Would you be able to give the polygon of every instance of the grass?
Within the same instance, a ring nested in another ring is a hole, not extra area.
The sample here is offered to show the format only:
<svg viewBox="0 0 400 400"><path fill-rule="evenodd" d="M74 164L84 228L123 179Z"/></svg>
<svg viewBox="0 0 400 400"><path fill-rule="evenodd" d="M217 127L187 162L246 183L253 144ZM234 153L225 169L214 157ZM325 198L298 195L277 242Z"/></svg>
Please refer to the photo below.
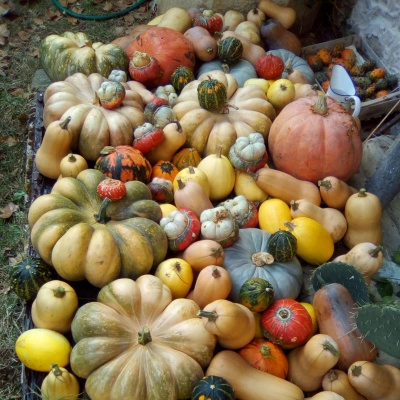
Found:
<svg viewBox="0 0 400 400"><path fill-rule="evenodd" d="M27 304L18 298L9 287L8 273L11 267L27 253L29 246L29 228L27 223L28 199L28 188L26 180L27 141L33 121L32 115L34 111L36 90L32 87L32 79L34 72L40 68L37 49L42 39L49 34L60 34L66 31L84 32L95 41L110 42L117 37L127 34L136 25L150 19L149 3L146 3L135 11L115 19L96 21L71 18L63 14L50 0L0 2L0 11L3 10L0 22L0 38L5 42L0 48L0 178L2 183L0 189L0 247L0 400L22 399L21 372L21 365L16 356L14 348L16 339L23 331ZM70 0L69 9L74 9L83 14L98 15L119 11L134 3L126 1L111 1L107 3L103 1L89 0L78 1L74 3ZM6 218L4 213L10 202L19 208ZM68 0L64 0L61 4L65 6Z"/></svg>

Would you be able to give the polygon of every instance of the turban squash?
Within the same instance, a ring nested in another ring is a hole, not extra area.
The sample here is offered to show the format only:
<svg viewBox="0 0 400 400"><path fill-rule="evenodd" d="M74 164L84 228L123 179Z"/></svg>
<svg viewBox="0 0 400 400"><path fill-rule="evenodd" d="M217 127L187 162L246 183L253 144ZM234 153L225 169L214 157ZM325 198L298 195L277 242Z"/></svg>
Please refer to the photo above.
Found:
<svg viewBox="0 0 400 400"><path fill-rule="evenodd" d="M171 290L154 275L145 274L136 280L126 279L117 279L101 289L96 301L85 304L78 310L72 324L72 333L75 344L70 357L72 370L78 376L86 379L85 390L92 400L119 400L124 398L147 400L153 399L180 400L188 399L197 383L204 375L204 370L211 361L216 343L216 336L204 329L202 320L196 316L199 306L193 300L182 298L172 300Z"/></svg>
<svg viewBox="0 0 400 400"><path fill-rule="evenodd" d="M266 140L272 123L276 115L274 107L269 103L263 89L257 85L250 85L240 88L236 79L233 75L219 70L213 70L205 73L186 85L181 92L173 109L183 129L187 134L185 147L193 147L200 153L202 157L216 153L221 145L223 155L228 156L230 147L234 144L238 136L247 136L251 133L260 132ZM208 110L200 106L197 89L201 82L213 79L223 84L227 90L226 106L216 110Z"/></svg>
<svg viewBox="0 0 400 400"><path fill-rule="evenodd" d="M45 262L53 266L60 276L67 281L78 281L86 279L95 287L102 287L118 277L136 278L147 273L165 258L168 248L167 237L158 223L162 215L161 209L158 204L152 200L151 191L144 182L132 181L126 183L127 194L122 199L112 202L106 207L101 208L102 200L97 191L98 184L106 178L102 172L94 169L83 170L76 178L68 177L60 178L54 185L50 193L39 196L31 205L28 215L28 220L31 231L31 239L33 247Z"/></svg>
<svg viewBox="0 0 400 400"><path fill-rule="evenodd" d="M106 146L131 145L133 140L133 132L135 128L143 124L146 120L144 113L145 101L133 82L124 82L125 92L124 100L120 106L111 110L102 106L97 92L103 83L109 80L97 73L93 73L88 76L81 73L75 73L64 80L50 84L44 94L43 124L46 129L54 121L64 121L69 118L68 130L70 135L68 139L72 151L77 152L89 161L96 161L102 149Z"/></svg>

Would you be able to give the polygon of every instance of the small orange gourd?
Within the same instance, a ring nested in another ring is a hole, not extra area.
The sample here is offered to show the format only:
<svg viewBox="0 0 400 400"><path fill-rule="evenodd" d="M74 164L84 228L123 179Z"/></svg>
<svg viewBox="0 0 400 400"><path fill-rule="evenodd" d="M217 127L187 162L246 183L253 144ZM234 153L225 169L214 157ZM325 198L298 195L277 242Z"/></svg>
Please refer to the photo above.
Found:
<svg viewBox="0 0 400 400"><path fill-rule="evenodd" d="M232 287L232 281L229 273L222 266L210 265L201 270L197 277L193 291L192 299L198 304L200 308L204 308L208 304L219 299L227 299Z"/></svg>

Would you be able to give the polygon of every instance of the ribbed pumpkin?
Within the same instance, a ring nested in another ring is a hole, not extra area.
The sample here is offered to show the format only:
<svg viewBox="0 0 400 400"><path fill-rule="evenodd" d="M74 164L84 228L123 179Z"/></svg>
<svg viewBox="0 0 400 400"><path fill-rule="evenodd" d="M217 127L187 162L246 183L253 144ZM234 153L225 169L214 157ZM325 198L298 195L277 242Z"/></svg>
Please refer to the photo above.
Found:
<svg viewBox="0 0 400 400"><path fill-rule="evenodd" d="M194 148L183 148L177 152L173 157L172 159L172 163L180 170L181 170L190 166L197 167L201 160L202 159L198 151Z"/></svg>
<svg viewBox="0 0 400 400"><path fill-rule="evenodd" d="M183 66L178 66L173 72L171 76L171 83L174 88L175 88L176 92L180 92L186 85L187 84L195 79L193 72L189 67Z"/></svg>
<svg viewBox="0 0 400 400"><path fill-rule="evenodd" d="M123 49L119 46L113 43L105 44L98 42L93 43L91 39L83 32L76 33L67 31L60 35L52 34L44 38L41 42L39 48L39 56L42 66L46 73L52 81L61 81L77 72L87 75L94 73L98 73L105 77L109 75L112 70L117 69L127 71L129 60Z"/></svg>
<svg viewBox="0 0 400 400"><path fill-rule="evenodd" d="M152 166L152 171L151 176L152 180L155 177L167 179L172 182L175 178L179 170L172 162L163 160L161 160Z"/></svg>
<svg viewBox="0 0 400 400"><path fill-rule="evenodd" d="M243 44L238 38L231 36L232 37L227 37L219 41L218 46L218 57L222 63L227 65L228 67L236 63L241 59L243 51Z"/></svg>
<svg viewBox="0 0 400 400"><path fill-rule="evenodd" d="M137 180L147 184L150 180L152 171L152 167L150 163L140 151L131 146L125 145L127 146L107 146L101 151L101 155L97 160L94 168L102 172L105 176L125 182Z"/></svg>
<svg viewBox="0 0 400 400"><path fill-rule="evenodd" d="M57 180L50 193L39 196L29 208L28 220L31 231L32 246L45 262L53 266L62 279L69 281L87 280L96 287L102 287L120 276L134 279L148 272L165 258L168 248L168 242L165 233L158 223L162 216L161 207L152 199L151 190L141 181L130 181L125 183L127 191L122 199L114 201L101 198L97 192L97 185L105 179L104 174L95 169L86 169L75 178L67 177Z"/></svg>
<svg viewBox="0 0 400 400"><path fill-rule="evenodd" d="M342 180L346 181L356 173L360 167L362 154L362 143L359 130L354 119L341 104L329 97L322 96L308 96L289 103L279 114L272 124L268 138L268 145L269 153L277 169L287 173L299 179L310 181L315 183L327 176L334 176Z"/></svg>
<svg viewBox="0 0 400 400"><path fill-rule="evenodd" d="M21 298L25 300L31 300L35 298L41 286L45 283L53 279L53 270L50 265L47 264L39 258L35 259L36 258L27 257L12 267L9 274L10 286L15 293Z"/></svg>
<svg viewBox="0 0 400 400"><path fill-rule="evenodd" d="M208 375L203 378L198 382L194 388L191 396L191 400L235 400L235 393L233 388L231 384L224 378L218 376L212 375Z"/></svg>
<svg viewBox="0 0 400 400"><path fill-rule="evenodd" d="M227 95L227 90L224 84L216 79L212 79L210 76L209 79L206 79L201 82L200 83L197 88L198 98L200 106L207 110L220 110L226 105Z"/></svg>
<svg viewBox="0 0 400 400"><path fill-rule="evenodd" d="M299 261L295 258L288 262L284 262L271 261L266 252L266 246L270 234L258 228L246 228L239 231L239 237L237 241L224 249L225 257L224 262L222 266L230 273L232 281L232 290L229 297L232 301L239 302L239 298L240 290L245 281L251 278L261 278L266 280L273 286L275 300L283 298L295 298L299 295L303 280L303 272Z"/></svg>
<svg viewBox="0 0 400 400"><path fill-rule="evenodd" d="M276 261L283 262L289 261L293 259L296 255L297 249L297 240L295 236L289 231L279 230L273 233L272 233L267 242L267 251L273 256Z"/></svg>

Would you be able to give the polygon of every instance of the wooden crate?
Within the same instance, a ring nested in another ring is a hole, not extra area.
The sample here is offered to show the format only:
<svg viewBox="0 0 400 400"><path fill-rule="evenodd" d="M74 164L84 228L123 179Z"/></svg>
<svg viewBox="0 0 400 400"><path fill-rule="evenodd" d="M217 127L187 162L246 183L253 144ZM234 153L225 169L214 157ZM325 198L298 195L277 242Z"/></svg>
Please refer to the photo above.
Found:
<svg viewBox="0 0 400 400"><path fill-rule="evenodd" d="M336 39L331 41L323 42L310 46L304 47L302 50L302 57L304 58L322 48L326 48L328 50L332 50L335 45L342 43L346 47L351 47L356 51L359 63L367 59L371 59L375 61L379 67L387 69L386 65L382 62L376 54L362 38L356 35L354 35ZM383 116L392 109L392 107L400 100L400 89L399 86L389 94L383 97L377 99L365 101L361 103L361 110L359 116L360 120L366 120L374 118L378 118ZM318 85L321 84L317 80Z"/></svg>

